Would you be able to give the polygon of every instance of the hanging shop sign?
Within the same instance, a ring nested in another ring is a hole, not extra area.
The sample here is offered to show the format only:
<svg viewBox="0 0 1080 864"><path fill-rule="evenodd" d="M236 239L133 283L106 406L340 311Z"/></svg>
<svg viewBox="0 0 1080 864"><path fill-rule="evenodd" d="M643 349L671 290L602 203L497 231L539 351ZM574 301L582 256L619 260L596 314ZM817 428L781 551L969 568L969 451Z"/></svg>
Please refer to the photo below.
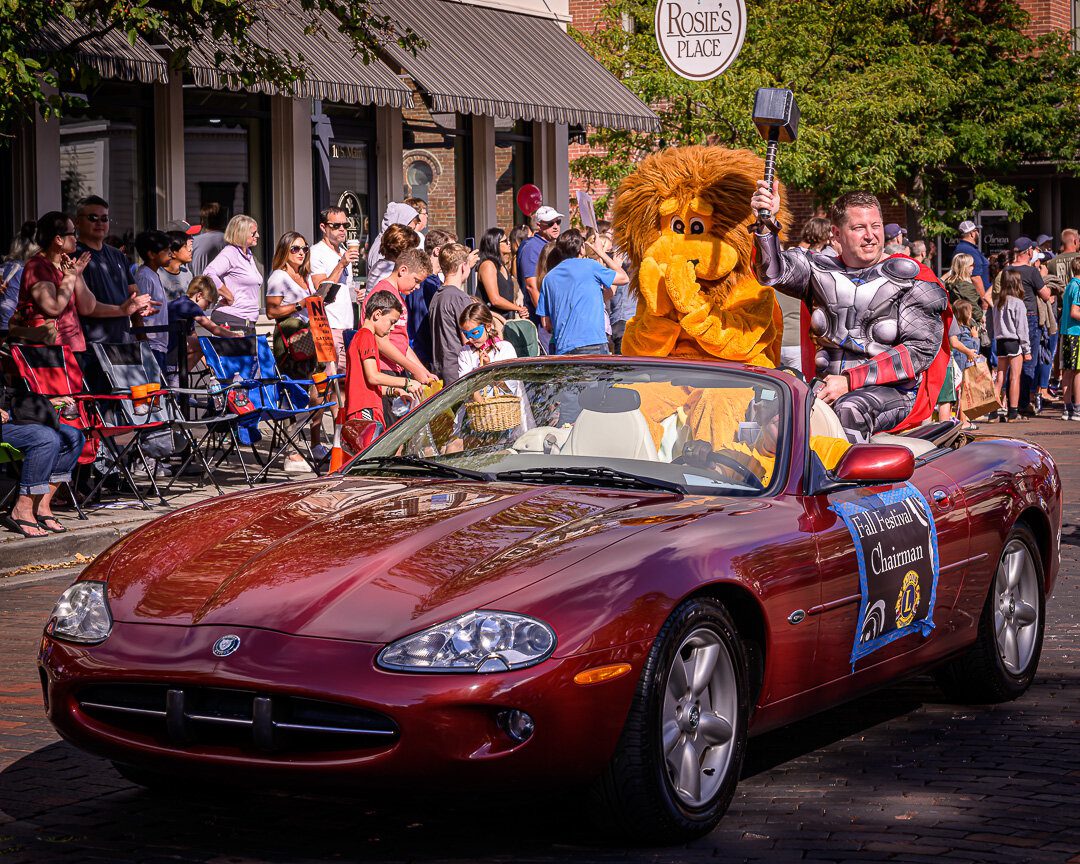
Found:
<svg viewBox="0 0 1080 864"><path fill-rule="evenodd" d="M744 0L658 0L655 16L655 33L661 53L669 67L681 77L692 80L708 80L721 74L734 62L743 44L746 30L746 9Z"/></svg>

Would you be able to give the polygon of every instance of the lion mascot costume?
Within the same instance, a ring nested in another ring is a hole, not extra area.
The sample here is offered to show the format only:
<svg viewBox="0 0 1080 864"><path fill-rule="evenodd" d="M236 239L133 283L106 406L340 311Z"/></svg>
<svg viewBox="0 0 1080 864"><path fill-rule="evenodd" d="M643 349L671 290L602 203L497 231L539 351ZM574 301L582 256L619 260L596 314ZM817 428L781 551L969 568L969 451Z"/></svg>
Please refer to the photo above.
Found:
<svg viewBox="0 0 1080 864"><path fill-rule="evenodd" d="M783 329L782 315L772 288L759 285L752 271L753 244L750 229L757 219L749 205L757 180L764 175L764 161L749 151L705 146L670 148L649 156L621 184L616 195L613 217L615 244L630 259L631 287L638 294L637 314L627 323L622 345L623 355L726 360L767 367L778 366ZM718 391L687 401L688 393L667 385L638 385L644 415L659 449L673 416L693 440L709 443L714 449L744 453L747 462L757 463L763 483L772 475L772 459L756 451L752 443L735 442L740 422L745 421L752 391ZM785 225L791 216L784 208L774 216Z"/></svg>
<svg viewBox="0 0 1080 864"><path fill-rule="evenodd" d="M621 183L616 196L613 220L617 247L629 257L639 299L636 316L627 324L622 348L625 355L714 358L772 367L778 366L783 322L773 289L759 285L752 272L753 243L749 228L757 218L748 205L757 179L764 175L764 161L747 150L729 150L717 147L693 146L668 149L648 157ZM786 210L776 215L783 224L790 217Z"/></svg>

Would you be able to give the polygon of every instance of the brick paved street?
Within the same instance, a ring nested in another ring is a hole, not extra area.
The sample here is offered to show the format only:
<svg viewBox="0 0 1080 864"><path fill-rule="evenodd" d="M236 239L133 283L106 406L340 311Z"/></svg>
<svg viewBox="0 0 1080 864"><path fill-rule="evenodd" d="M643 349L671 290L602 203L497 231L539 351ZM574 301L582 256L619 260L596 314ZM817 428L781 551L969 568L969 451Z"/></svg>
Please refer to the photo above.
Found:
<svg viewBox="0 0 1080 864"><path fill-rule="evenodd" d="M596 844L579 827L575 814L553 803L535 804L528 785L463 796L454 788L424 790L445 809L436 816L431 802L302 798L205 788L198 797L166 799L143 792L120 778L107 762L82 754L58 739L44 720L34 662L36 640L51 605L71 576L29 577L0 587L0 862L188 862L441 861L853 861L1080 862L1080 494L1080 425L1041 420L1007 428L1041 443L1055 455L1062 470L1066 498L1062 575L1051 603L1040 674L1030 692L1018 702L992 708L947 705L928 679L917 679L751 742L748 767L731 810L716 833L685 848L638 850ZM521 814L506 803L516 798L522 800Z"/></svg>

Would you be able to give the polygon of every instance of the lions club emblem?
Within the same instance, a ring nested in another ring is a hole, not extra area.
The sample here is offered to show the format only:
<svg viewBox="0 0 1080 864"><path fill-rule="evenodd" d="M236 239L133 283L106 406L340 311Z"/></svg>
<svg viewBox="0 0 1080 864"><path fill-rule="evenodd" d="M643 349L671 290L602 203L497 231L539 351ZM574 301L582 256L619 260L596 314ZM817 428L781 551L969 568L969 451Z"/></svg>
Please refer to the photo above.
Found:
<svg viewBox="0 0 1080 864"><path fill-rule="evenodd" d="M236 635L231 634L220 637L213 645L213 654L218 657L226 657L234 653L240 647L240 637Z"/></svg>
<svg viewBox="0 0 1080 864"><path fill-rule="evenodd" d="M910 624L913 620L920 601L919 577L915 570L910 570L905 574L895 607L896 619L896 625L898 629Z"/></svg>

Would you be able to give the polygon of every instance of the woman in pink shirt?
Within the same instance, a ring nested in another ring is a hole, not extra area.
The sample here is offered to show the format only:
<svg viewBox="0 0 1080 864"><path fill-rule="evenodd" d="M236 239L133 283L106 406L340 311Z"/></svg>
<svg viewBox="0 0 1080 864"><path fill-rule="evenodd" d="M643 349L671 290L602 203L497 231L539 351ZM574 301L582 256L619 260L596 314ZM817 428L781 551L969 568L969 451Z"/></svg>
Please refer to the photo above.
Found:
<svg viewBox="0 0 1080 864"><path fill-rule="evenodd" d="M224 233L226 246L206 268L203 275L210 277L218 289L224 302L211 313L211 320L217 323L243 329L251 330L259 317L263 280L251 250L258 243L259 233L256 221L249 216L241 214L230 219Z"/></svg>

